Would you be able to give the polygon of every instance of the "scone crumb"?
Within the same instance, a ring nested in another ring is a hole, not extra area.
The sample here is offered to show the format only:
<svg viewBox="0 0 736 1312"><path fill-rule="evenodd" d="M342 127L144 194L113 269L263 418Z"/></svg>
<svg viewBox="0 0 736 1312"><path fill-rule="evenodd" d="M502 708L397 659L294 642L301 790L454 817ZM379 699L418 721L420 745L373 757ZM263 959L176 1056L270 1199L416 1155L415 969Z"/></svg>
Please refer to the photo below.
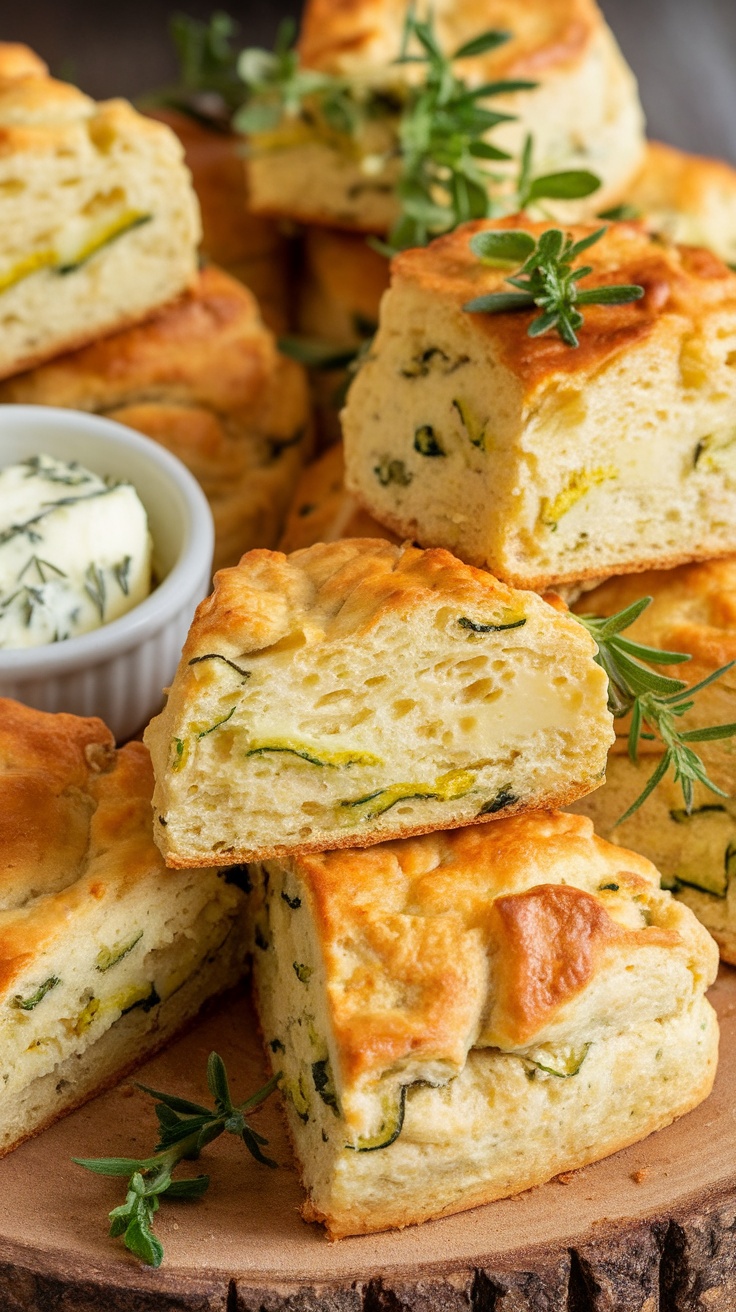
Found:
<svg viewBox="0 0 736 1312"><path fill-rule="evenodd" d="M643 1183L650 1173L650 1168L640 1168L630 1173L630 1177L632 1181L638 1184Z"/></svg>
<svg viewBox="0 0 736 1312"><path fill-rule="evenodd" d="M564 1185L570 1184L581 1172L577 1170L569 1170L561 1173L555 1177L557 1183Z"/></svg>

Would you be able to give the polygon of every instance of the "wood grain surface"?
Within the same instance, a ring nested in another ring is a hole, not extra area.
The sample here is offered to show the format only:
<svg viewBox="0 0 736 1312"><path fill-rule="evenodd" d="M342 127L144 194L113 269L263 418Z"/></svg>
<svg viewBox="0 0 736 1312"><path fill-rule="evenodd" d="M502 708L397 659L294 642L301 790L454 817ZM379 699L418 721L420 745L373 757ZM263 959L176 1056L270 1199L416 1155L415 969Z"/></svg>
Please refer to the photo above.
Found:
<svg viewBox="0 0 736 1312"><path fill-rule="evenodd" d="M714 1094L706 1103L670 1127L612 1158L517 1197L405 1231L329 1243L319 1227L303 1223L297 1213L302 1196L275 1099L258 1114L257 1127L267 1135L281 1169L272 1172L253 1161L233 1137L222 1138L207 1150L206 1163L183 1168L212 1176L209 1193L199 1202L164 1203L155 1222L167 1256L158 1273L142 1267L106 1231L106 1212L123 1199L123 1181L92 1176L70 1162L72 1156L150 1153L156 1135L152 1101L128 1082L78 1111L0 1162L0 1309L4 1312L404 1312L694 1312L732 1312L736 1307L736 971L725 968L711 994L722 1024L722 1056ZM145 1082L198 1100L205 1096L204 1071L209 1050L220 1050L229 1068L235 1096L243 1098L264 1080L263 1064L248 999L231 998L140 1072Z"/></svg>

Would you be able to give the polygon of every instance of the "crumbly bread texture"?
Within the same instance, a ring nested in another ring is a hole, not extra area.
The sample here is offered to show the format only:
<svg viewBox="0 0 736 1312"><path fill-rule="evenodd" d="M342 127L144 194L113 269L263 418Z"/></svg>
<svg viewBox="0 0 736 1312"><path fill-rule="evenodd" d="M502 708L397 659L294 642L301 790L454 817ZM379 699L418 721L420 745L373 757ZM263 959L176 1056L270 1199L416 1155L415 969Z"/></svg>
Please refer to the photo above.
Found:
<svg viewBox="0 0 736 1312"><path fill-rule="evenodd" d="M736 966L736 800L731 796L723 798L696 784L693 809L689 815L684 806L681 786L668 774L638 811L621 825L617 823L644 788L657 763L657 758L644 754L636 764L623 755L613 755L608 759L606 784L590 796L573 804L573 811L590 818L599 834L631 847L654 862L662 874L665 886L671 889L677 899L688 906L717 941L722 959Z"/></svg>
<svg viewBox="0 0 736 1312"><path fill-rule="evenodd" d="M180 293L194 281L200 227L198 206L178 141L170 129L139 114L123 99L97 103L70 85L49 78L44 64L22 47L0 44L0 232L0 378L142 318Z"/></svg>
<svg viewBox="0 0 736 1312"><path fill-rule="evenodd" d="M580 286L635 282L646 289L642 300L621 306L586 306L577 350L566 346L555 333L530 339L531 312L470 313L462 307L475 296L502 289L507 271L484 266L469 248L472 234L486 229L523 227L537 237L549 226L515 218L492 223L471 223L424 249L405 252L393 261L391 288L382 301L381 324L370 355L352 385L343 414L347 487L375 517L399 535L446 548L516 585L537 588L726 554L736 550L736 476L733 416L736 397L736 276L714 255L698 248L668 246L630 223L611 224L605 236L584 254L593 271ZM589 225L569 229L577 239L594 230Z"/></svg>
<svg viewBox="0 0 736 1312"><path fill-rule="evenodd" d="M592 200L551 206L567 219L586 216L619 198L640 164L644 148L643 117L634 80L594 0L529 0L522 6L510 0L441 0L431 6L442 48L448 52L492 27L512 32L512 39L497 50L466 59L459 67L473 87L506 78L536 81L536 89L493 98L490 106L515 118L493 129L492 141L518 159L527 133L534 134L535 166L541 174L564 167L592 169L603 181ZM305 66L353 81L360 125L352 134L342 133L316 115L286 118L275 129L253 136L250 170L253 208L308 222L386 234L398 215L394 187L398 172L396 159L397 109L409 83L423 74L418 66L396 64L408 5L388 0L311 0L305 11L299 52ZM493 169L515 175L516 162ZM416 15L425 17L430 5L419 2ZM383 158L390 162L377 172L376 161Z"/></svg>
<svg viewBox="0 0 736 1312"><path fill-rule="evenodd" d="M652 597L651 604L626 632L627 638L661 650L683 652L692 658L686 663L656 667L664 674L696 685L720 668L736 660L736 558L695 563L664 571L649 571L639 575L613 578L579 598L571 607L577 613L604 616L613 615L643 597ZM698 693L692 709L682 718L681 727L688 730L736 722L736 670L732 670ZM730 794L736 794L736 755L732 738L698 743L695 748L703 758L714 781ZM627 717L614 721L617 736L613 751L626 752L629 726ZM640 745L641 752L658 752L658 746L643 740Z"/></svg>
<svg viewBox="0 0 736 1312"><path fill-rule="evenodd" d="M331 542L352 538L381 538L398 544L399 539L370 516L344 487L344 457L341 443L337 443L325 451L319 458L304 469L291 505L279 545L281 551L288 553L322 542Z"/></svg>
<svg viewBox="0 0 736 1312"><path fill-rule="evenodd" d="M208 997L235 984L243 973L245 956L244 895L216 871L177 872L167 871L151 838L150 801L153 782L148 753L141 743L130 743L116 753L112 736L101 721L63 714L49 715L0 699L0 1130L1 1154L115 1080L158 1048L197 1011Z"/></svg>
<svg viewBox="0 0 736 1312"><path fill-rule="evenodd" d="M193 290L153 318L0 384L0 403L46 404L102 413L157 440L184 461L202 485L214 514L216 533L215 568L233 564L252 546L275 546L311 440L310 406L306 378L302 366L278 354L272 333L263 325L253 295L240 283L211 266L200 272Z"/></svg>
<svg viewBox="0 0 736 1312"><path fill-rule="evenodd" d="M708 1096L717 1056L717 1023L704 992L717 973L716 945L691 913L660 888L659 872L641 856L602 841L584 817L538 812L481 826L355 850L294 857L252 866L255 987L262 1029L274 1068L282 1071L287 1116L308 1196L302 1214L325 1223L333 1238L419 1222L516 1193L605 1156L661 1127Z"/></svg>
<svg viewBox="0 0 736 1312"><path fill-rule="evenodd" d="M723 161L690 154L659 142L648 142L642 169L627 189L626 201L638 209L647 227L663 234L672 241L706 247L728 263L736 262L736 169Z"/></svg>
<svg viewBox="0 0 736 1312"><path fill-rule="evenodd" d="M536 596L513 591L441 550L424 551L373 540L358 539L314 546L289 556L256 550L216 577L214 594L198 608L166 706L145 732L156 774L154 835L170 865L238 863L283 853L372 844L391 837L459 825L577 797L600 783L612 734L605 675L593 659L594 645L580 625Z"/></svg>
<svg viewBox="0 0 736 1312"><path fill-rule="evenodd" d="M247 162L244 158L241 138L210 126L190 115L174 109L156 108L150 116L171 126L184 147L184 156L201 209L203 256L241 281L254 293L266 323L276 331L284 331L288 325L290 292L289 245L279 226L269 219L253 214L250 208L247 181Z"/></svg>

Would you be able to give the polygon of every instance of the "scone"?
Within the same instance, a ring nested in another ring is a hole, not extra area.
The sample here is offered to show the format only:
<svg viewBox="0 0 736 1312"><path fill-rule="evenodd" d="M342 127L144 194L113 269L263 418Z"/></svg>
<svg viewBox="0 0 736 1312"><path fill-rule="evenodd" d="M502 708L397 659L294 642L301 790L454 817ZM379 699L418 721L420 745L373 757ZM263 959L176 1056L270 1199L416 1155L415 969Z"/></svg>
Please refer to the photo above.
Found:
<svg viewBox="0 0 736 1312"><path fill-rule="evenodd" d="M319 458L304 469L291 504L279 545L281 551L288 553L322 542L334 542L340 539L355 538L381 538L398 543L399 539L370 516L344 488L344 464L342 444L337 443L325 451Z"/></svg>
<svg viewBox="0 0 736 1312"><path fill-rule="evenodd" d="M174 109L159 108L148 112L154 118L168 124L180 139L200 206L202 222L202 255L244 283L255 295L265 320L274 330L283 332L288 325L290 294L290 257L288 243L277 225L268 219L251 213L247 185L247 166L240 137L209 125L190 114Z"/></svg>
<svg viewBox="0 0 736 1312"><path fill-rule="evenodd" d="M470 313L463 307L476 296L501 289L510 270L485 266L469 248L472 234L488 229L524 227L537 238L547 227L517 218L493 223L472 223L422 249L405 252L393 260L391 288L382 301L380 328L371 352L350 389L343 417L347 487L374 516L398 534L444 548L516 585L537 588L726 554L736 550L736 473L733 416L736 405L736 276L712 254L696 248L668 246L629 223L613 224L583 258L593 269L582 287L631 282L645 287L644 298L626 305L586 306L578 350L566 346L555 333L529 338L532 312ZM595 230L580 225L570 230L579 239Z"/></svg>
<svg viewBox="0 0 736 1312"><path fill-rule="evenodd" d="M243 552L257 546L275 546L310 443L310 411L306 378L300 365L278 354L272 334L263 325L253 296L240 283L211 266L200 273L192 291L153 318L0 384L0 403L47 404L103 413L157 440L185 462L201 483L212 508L216 530L215 568L235 563Z"/></svg>
<svg viewBox="0 0 736 1312"><path fill-rule="evenodd" d="M642 807L620 826L616 823L641 793L656 764L657 743L640 742L640 764L633 764L625 753L629 721L620 718L614 722L618 738L608 762L606 784L592 796L575 804L574 809L592 818L597 831L642 853L655 863L679 899L687 903L714 936L726 961L736 964L736 774L733 739L706 741L695 745L711 779L729 795L725 799L696 784L694 807L689 816L684 807L681 787L669 774L657 787ZM652 596L651 605L625 634L635 642L691 655L689 663L657 669L693 685L736 658L736 559L682 566L673 570L612 579L575 602L574 611L603 616L617 612L643 596ZM736 678L733 670L698 693L692 709L682 718L682 730L736 722Z"/></svg>
<svg viewBox="0 0 736 1312"><path fill-rule="evenodd" d="M412 1224L520 1192L634 1143L698 1104L711 1090L717 1056L718 1022L703 994L717 972L715 943L690 912L660 888L659 873L645 858L597 839L589 821L573 815L533 813L484 826L393 842L370 849L282 858L251 867L255 925L253 968L261 1026L274 1069L281 1071L288 1121L306 1189L305 1218L324 1222L333 1238Z"/></svg>
<svg viewBox="0 0 736 1312"><path fill-rule="evenodd" d="M0 1052L0 1154L111 1084L161 1046L195 1014L208 997L235 984L245 969L245 895L219 871L171 872L165 868L151 837L150 806L152 775L147 750L138 742L116 751L111 733L100 720L45 714L5 699L0 700Z"/></svg>
<svg viewBox="0 0 736 1312"><path fill-rule="evenodd" d="M512 39L498 48L466 59L458 65L471 87L507 79L533 80L537 88L492 98L489 108L515 117L493 128L492 143L514 155L513 163L493 165L495 171L515 176L526 133L534 134L535 170L541 174L569 167L595 171L603 185L589 201L561 206L566 218L593 213L620 198L643 156L643 121L636 84L594 0L529 0L522 6L515 0L438 0L431 8L440 44L447 54L491 27L513 33ZM317 98L293 116L285 115L275 128L250 136L250 172L253 208L305 222L386 234L399 214L394 188L398 176L397 137L400 110L410 82L423 75L419 66L397 64L407 12L406 0L310 0L305 12L300 43L300 61L305 68L341 78L354 88L351 98L357 124L352 132L340 130L334 115L322 115ZM425 18L430 7L427 2L416 5L417 16Z"/></svg>
<svg viewBox="0 0 736 1312"><path fill-rule="evenodd" d="M690 154L659 142L648 142L643 168L627 189L626 200L639 212L647 227L663 234L672 241L706 247L728 263L736 263L736 169L723 161Z"/></svg>
<svg viewBox="0 0 736 1312"><path fill-rule="evenodd" d="M200 227L198 207L178 140L168 128L140 115L123 99L97 103L70 85L47 77L45 66L29 52L25 63L16 46L0 45L0 130L3 144L0 173L0 378L142 318L180 293L194 281Z"/></svg>
<svg viewBox="0 0 736 1312"><path fill-rule="evenodd" d="M598 834L630 847L655 862L662 875L664 886L695 913L717 942L722 959L736 966L736 799L720 797L697 784L692 812L685 811L681 787L670 774L661 781L642 807L621 825L617 823L642 791L657 762L644 754L635 765L625 755L611 755L607 765L605 786L574 804L572 810L591 819Z"/></svg>
<svg viewBox="0 0 736 1312"><path fill-rule="evenodd" d="M535 595L516 592L440 550L423 551L372 540L356 539L311 547L291 556L258 550L216 577L214 594L199 606L164 710L145 731L155 770L154 835L169 865L238 863L293 851L369 845L387 838L466 824L512 812L562 804L600 784L612 735L606 676L594 659L594 645L582 626Z"/></svg>

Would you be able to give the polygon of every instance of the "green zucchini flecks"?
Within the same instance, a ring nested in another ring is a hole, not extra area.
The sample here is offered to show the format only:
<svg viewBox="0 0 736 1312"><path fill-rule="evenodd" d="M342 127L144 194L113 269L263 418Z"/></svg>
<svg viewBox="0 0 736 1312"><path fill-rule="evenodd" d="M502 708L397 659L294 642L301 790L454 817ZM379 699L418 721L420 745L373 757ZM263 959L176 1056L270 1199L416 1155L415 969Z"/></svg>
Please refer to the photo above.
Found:
<svg viewBox="0 0 736 1312"><path fill-rule="evenodd" d="M239 674L244 681L251 677L251 671L242 668L230 659L219 653L208 653L191 659L188 663L191 666L204 662L214 660L218 660L223 662Z"/></svg>
<svg viewBox="0 0 736 1312"><path fill-rule="evenodd" d="M106 231L101 237L89 243L74 261L57 266L56 271L59 275L65 276L77 270L101 250L113 243L117 239L153 220L153 214L134 214Z"/></svg>
<svg viewBox="0 0 736 1312"><path fill-rule="evenodd" d="M561 1052L552 1050L548 1052L541 1048L534 1050L535 1056L524 1054L522 1060L526 1066L532 1066L531 1071L527 1070L528 1078L534 1078L537 1071L559 1078L570 1078L578 1074L588 1054L591 1042L582 1045L572 1046Z"/></svg>
<svg viewBox="0 0 736 1312"><path fill-rule="evenodd" d="M102 947L98 953L95 964L97 970L102 973L110 969L131 952L143 936L143 929L134 937L125 943L115 945L113 948Z"/></svg>
<svg viewBox="0 0 736 1312"><path fill-rule="evenodd" d="M458 619L459 626L472 632L478 634L482 634L500 632L519 628L525 625L527 621L525 617L523 617L505 622L479 623L464 616Z"/></svg>
<svg viewBox="0 0 736 1312"><path fill-rule="evenodd" d="M134 1002L122 1011L120 1015L126 1015L130 1012L136 1009L140 1009L147 1013L160 1003L161 999L154 985L152 983L149 993L145 997Z"/></svg>
<svg viewBox="0 0 736 1312"><path fill-rule="evenodd" d="M312 765L324 768L338 768L356 765L382 765L383 761L371 753L360 751L334 751L317 748L289 739L273 739L254 743L245 753L246 757L275 753L294 755Z"/></svg>
<svg viewBox="0 0 736 1312"><path fill-rule="evenodd" d="M384 456L373 469L374 474L381 486L386 487L393 483L399 486L406 487L412 482L412 475L406 468L404 461Z"/></svg>
<svg viewBox="0 0 736 1312"><path fill-rule="evenodd" d="M11 1006L26 1011L31 1011L40 1003L47 994L61 982L60 977L52 976L47 979L27 998L23 998L18 994L12 999Z"/></svg>
<svg viewBox="0 0 736 1312"><path fill-rule="evenodd" d="M430 347L413 356L408 364L399 370L401 376L408 379L427 377L431 371L436 370L446 376L453 373L458 369L469 362L469 357L464 355L453 358L440 348Z"/></svg>
<svg viewBox="0 0 736 1312"><path fill-rule="evenodd" d="M619 885L614 882L599 885L599 891L619 891Z"/></svg>
<svg viewBox="0 0 736 1312"><path fill-rule="evenodd" d="M279 1051L284 1052L286 1051L285 1046L281 1040L276 1038L269 1042L269 1046L272 1052L276 1052Z"/></svg>
<svg viewBox="0 0 736 1312"><path fill-rule="evenodd" d="M355 1144L346 1144L345 1148L359 1152L374 1151L388 1147L396 1141L401 1133L404 1125L407 1090L407 1086L402 1086L399 1093L398 1102L384 1107L383 1119L379 1128L375 1135L359 1137Z"/></svg>
<svg viewBox="0 0 736 1312"><path fill-rule="evenodd" d="M282 1086L286 1095L290 1100L298 1117L305 1124L309 1122L310 1104L309 1094L305 1086L304 1076L300 1073L298 1081L286 1081Z"/></svg>
<svg viewBox="0 0 736 1312"><path fill-rule="evenodd" d="M402 801L415 800L437 800L446 801L459 799L471 791L475 783L475 773L463 770L455 770L438 778L433 785L421 783L400 783L373 792L355 799L347 799L340 802L342 808L355 809L361 807L366 808L358 819L362 824L383 814Z"/></svg>
<svg viewBox="0 0 736 1312"><path fill-rule="evenodd" d="M236 864L231 866L222 868L218 873L224 878L225 882L239 888L243 893L248 894L252 893L253 887L247 864Z"/></svg>
<svg viewBox="0 0 736 1312"><path fill-rule="evenodd" d="M298 909L301 905L301 899L297 895L292 898L284 891L281 892L281 897L291 909Z"/></svg>
<svg viewBox="0 0 736 1312"><path fill-rule="evenodd" d="M507 786L499 791L495 796L484 804L477 813L479 816L489 814L493 814L500 810L517 802L519 799Z"/></svg>
<svg viewBox="0 0 736 1312"><path fill-rule="evenodd" d="M458 398L453 398L452 407L458 415L462 428L472 445L481 451L486 451L488 446L487 437L487 424L475 422L468 406Z"/></svg>
<svg viewBox="0 0 736 1312"><path fill-rule="evenodd" d="M237 709L234 705L228 713L228 714L221 719L210 726L200 731L196 735L199 740L209 735L229 721Z"/></svg>
<svg viewBox="0 0 736 1312"><path fill-rule="evenodd" d="M420 454L426 457L444 457L446 453L437 436L433 427L426 423L415 430L413 446L415 450Z"/></svg>
<svg viewBox="0 0 736 1312"><path fill-rule="evenodd" d="M339 1116L340 1112L329 1057L312 1063L311 1067L313 1083L316 1091L324 1103L332 1109L335 1114Z"/></svg>
<svg viewBox="0 0 736 1312"><path fill-rule="evenodd" d="M300 982L307 985L313 973L313 968L301 963L293 962L292 964L295 973Z"/></svg>
<svg viewBox="0 0 736 1312"><path fill-rule="evenodd" d="M684 824L689 822L696 816L708 813L726 813L726 806L719 804L705 804L688 811L683 808L670 809L669 813L672 820L679 824Z"/></svg>

